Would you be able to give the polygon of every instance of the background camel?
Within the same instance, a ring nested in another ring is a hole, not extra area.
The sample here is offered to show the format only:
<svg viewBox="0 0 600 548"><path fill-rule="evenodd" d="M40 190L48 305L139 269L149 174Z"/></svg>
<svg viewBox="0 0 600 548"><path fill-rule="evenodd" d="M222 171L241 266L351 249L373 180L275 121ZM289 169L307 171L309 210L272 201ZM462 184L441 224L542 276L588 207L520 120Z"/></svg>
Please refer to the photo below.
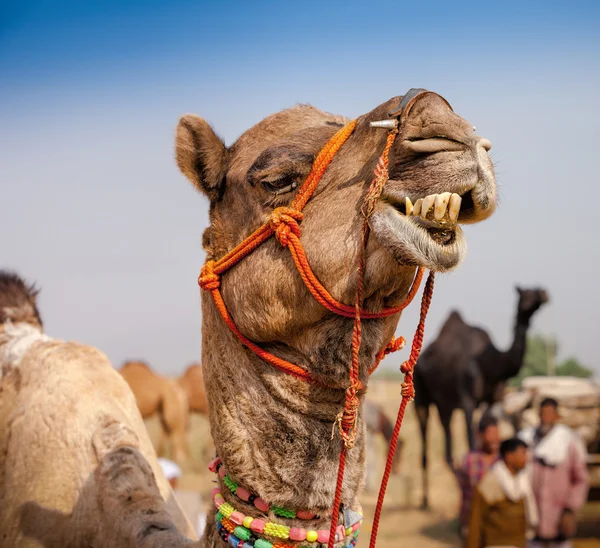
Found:
<svg viewBox="0 0 600 548"><path fill-rule="evenodd" d="M453 311L441 328L437 338L423 351L415 369L416 405L421 429L423 482L423 506L428 507L427 462L427 426L430 404L436 405L444 431L446 460L452 468L452 438L450 428L450 422L455 409L464 409L469 448L474 449L473 415L477 407L483 403L489 406L501 401L506 381L517 375L522 366L526 345L526 336L532 316L548 299L548 293L540 288L526 289L517 288L518 301L513 341L509 349L503 352L496 348L485 330L466 324L457 311Z"/></svg>
<svg viewBox="0 0 600 548"><path fill-rule="evenodd" d="M203 371L201 365L195 363L188 366L182 376L178 380L179 384L184 390L187 395L187 399L189 404L189 411L199 413L206 416L208 412L208 407L203 376Z"/></svg>
<svg viewBox="0 0 600 548"><path fill-rule="evenodd" d="M170 442L173 460L182 465L191 463L191 456L187 440L187 431L189 419L188 400L187 394L177 381L157 374L145 362L137 361L130 361L125 363L119 371L128 384L135 396L138 407L144 419L157 414L161 423L161 435L157 447L158 454L164 454L168 442Z"/></svg>
<svg viewBox="0 0 600 548"><path fill-rule="evenodd" d="M55 340L42 333L42 323L36 304L37 291L15 275L0 271L0 506L0 537L2 546L23 548L43 546L49 548L191 546L194 533L176 502L160 468L132 393L104 355L96 349L75 343Z"/></svg>
<svg viewBox="0 0 600 548"><path fill-rule="evenodd" d="M331 430L343 405L351 355L352 320L335 316L310 297L287 252L272 238L221 277L221 290L226 306L242 334L269 351L304 368L319 381L331 385L308 384L281 373L248 351L228 329L207 292L202 295L202 354L212 435L218 452L232 480L271 504L296 509L305 509L323 516L307 521L278 519L285 524L314 529L330 529L327 513L333 502L340 451L340 436ZM464 235L456 222L477 222L492 214L496 201L494 171L488 153L490 143L474 134L473 126L455 114L441 96L430 92L420 94L402 116L399 134L389 154L389 179L370 222L372 232L367 244L364 309L373 310L400 304L407 295L418 264L441 272L457 267L465 253ZM179 168L210 200L210 224L202 240L208 260L218 259L266 221L274 207L288 204L310 170L318 151L348 120L308 106L298 106L270 116L243 134L232 146L226 147L202 118L190 115L181 118L177 131L176 152ZM338 301L353 303L362 224L361 203L387 139L387 131L370 127L370 122L394 118L402 98L396 96L358 119L355 129L326 170L315 194L305 207L301 238L312 268L322 283ZM400 314L364 322L360 361L360 381L367 383L367 369L395 332ZM359 415L359 431L355 446L348 454L342 498L345 507L356 509L364 472L364 422ZM209 519L202 546L225 546L216 529L214 508ZM223 497L245 515L257 516L257 508L236 498L221 484ZM451 223L442 227L433 209L445 216L452 194Z"/></svg>

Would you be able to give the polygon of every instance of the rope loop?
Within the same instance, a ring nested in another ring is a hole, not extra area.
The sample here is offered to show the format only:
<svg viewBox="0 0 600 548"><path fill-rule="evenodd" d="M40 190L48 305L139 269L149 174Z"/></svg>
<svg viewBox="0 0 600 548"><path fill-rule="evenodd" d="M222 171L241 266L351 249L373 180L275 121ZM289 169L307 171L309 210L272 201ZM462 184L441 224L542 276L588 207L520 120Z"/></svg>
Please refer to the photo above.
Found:
<svg viewBox="0 0 600 548"><path fill-rule="evenodd" d="M303 220L303 213L295 209L287 207L279 207L272 211L270 218L269 223L274 232L277 239L283 247L288 247L289 243L289 234L293 233L296 237L300 237L301 230L298 223Z"/></svg>
<svg viewBox="0 0 600 548"><path fill-rule="evenodd" d="M201 273L198 279L198 283L203 290L213 291L219 289L220 285L220 279L219 275L214 272L215 265L215 261L211 260L205 263L201 270Z"/></svg>

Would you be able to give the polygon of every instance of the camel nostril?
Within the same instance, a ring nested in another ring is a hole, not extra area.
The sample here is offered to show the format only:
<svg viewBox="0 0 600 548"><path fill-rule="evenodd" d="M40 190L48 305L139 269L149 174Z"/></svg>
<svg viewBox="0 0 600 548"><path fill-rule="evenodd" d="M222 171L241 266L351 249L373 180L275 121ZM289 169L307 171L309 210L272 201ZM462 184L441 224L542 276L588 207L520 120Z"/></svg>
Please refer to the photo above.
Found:
<svg viewBox="0 0 600 548"><path fill-rule="evenodd" d="M479 143L480 147L481 146L487 151L491 150L492 146L491 142L487 139L484 138L480 138Z"/></svg>

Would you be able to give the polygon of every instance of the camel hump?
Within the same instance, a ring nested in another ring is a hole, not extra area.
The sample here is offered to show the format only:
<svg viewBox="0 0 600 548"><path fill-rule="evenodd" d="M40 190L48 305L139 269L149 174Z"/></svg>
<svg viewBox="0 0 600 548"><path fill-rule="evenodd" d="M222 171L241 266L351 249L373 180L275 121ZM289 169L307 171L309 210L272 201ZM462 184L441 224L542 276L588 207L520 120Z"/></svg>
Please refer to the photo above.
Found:
<svg viewBox="0 0 600 548"><path fill-rule="evenodd" d="M0 325L9 322L14 324L21 323L27 323L39 328L42 328L42 321L38 311L36 301L39 290L32 284L27 284L20 276L15 273L4 270L0 270Z"/></svg>
<svg viewBox="0 0 600 548"><path fill-rule="evenodd" d="M450 313L442 326L440 330L440 334L458 329L463 326L466 325L462 317L458 311L454 309Z"/></svg>
<svg viewBox="0 0 600 548"><path fill-rule="evenodd" d="M137 370L142 370L152 372L152 370L148 363L142 360L128 360L121 366L121 371L126 370L132 371Z"/></svg>

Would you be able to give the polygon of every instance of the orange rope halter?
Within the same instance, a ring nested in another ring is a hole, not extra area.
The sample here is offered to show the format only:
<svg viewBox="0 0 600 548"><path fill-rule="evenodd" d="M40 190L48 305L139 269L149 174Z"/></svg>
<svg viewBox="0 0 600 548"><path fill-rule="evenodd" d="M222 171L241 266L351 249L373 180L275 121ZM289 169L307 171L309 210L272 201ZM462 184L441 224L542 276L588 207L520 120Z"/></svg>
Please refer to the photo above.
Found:
<svg viewBox="0 0 600 548"><path fill-rule="evenodd" d="M370 230L368 220L388 178L388 155L398 133L397 128L389 131L385 147L376 167L373 180L365 197L361 210L364 216L354 307L336 300L318 280L311 268L300 239L301 232L300 223L303 218L302 210L316 189L328 165L356 127L355 119L338 131L319 153L307 178L289 207L278 207L272 212L268 221L218 261L208 260L202 269L198 281L201 288L210 292L221 316L230 329L242 343L259 357L282 371L310 383L317 383L316 379L304 368L280 358L266 351L242 334L229 314L220 291L221 275L235 265L274 235L282 246L289 249L296 268L309 291L320 304L335 314L354 319L352 342L352 360L350 370L350 384L347 388L344 407L337 417L335 423L338 427L342 443L328 548L333 548L339 512L347 451L353 447L356 439L357 415L360 403L357 393L363 386L359 379L359 355L362 333L361 320L388 317L401 311L411 303L417 293L425 268L419 267L406 299L400 306L384 309L377 313L367 312L362 307L363 300L366 246ZM395 448L406 404L414 395L412 372L421 348L425 318L433 290L433 276L431 272L426 284L421 307L421 317L413 343L410 358L400 367L405 376L402 388L402 401L386 467L387 475L382 483L371 543L374 547L379 516ZM374 363L367 372L372 373L386 355L403 347L405 343L404 338L392 339L378 353Z"/></svg>

